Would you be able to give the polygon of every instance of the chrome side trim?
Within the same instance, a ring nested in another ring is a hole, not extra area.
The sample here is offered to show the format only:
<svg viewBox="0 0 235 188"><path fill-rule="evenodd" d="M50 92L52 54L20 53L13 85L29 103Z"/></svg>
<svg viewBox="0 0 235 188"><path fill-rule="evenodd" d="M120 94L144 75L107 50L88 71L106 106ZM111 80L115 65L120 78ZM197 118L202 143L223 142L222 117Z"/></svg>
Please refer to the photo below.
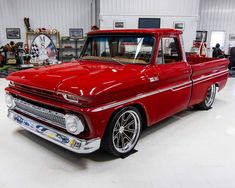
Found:
<svg viewBox="0 0 235 188"><path fill-rule="evenodd" d="M225 71L222 71L212 74L206 76L202 76L196 79L193 79L193 82L195 82L203 80L207 78L211 79L218 76L219 74L219 77L221 73L222 74L228 73L228 70L223 70Z"/></svg>
<svg viewBox="0 0 235 188"><path fill-rule="evenodd" d="M177 91L190 87L192 87L192 84L197 84L222 75L229 72L227 71L229 70L225 70L217 73L212 74L205 76L203 76L192 81L186 82L170 87L168 87L150 92L144 94L140 94L132 98L118 102L116 102L106 105L93 109L92 112L97 112L105 110L122 105L127 103L132 102L136 100L151 96L156 94L170 90L175 91L173 92ZM193 83L196 82L199 81L201 81L197 83ZM209 79L206 79L207 78ZM207 80L204 80L205 79Z"/></svg>
<svg viewBox="0 0 235 188"><path fill-rule="evenodd" d="M12 110L8 110L8 117L20 125L20 126L36 135L62 147L73 152L77 153L81 153L85 154L94 152L100 148L101 139L100 138L96 138L88 140L82 139L77 138L70 135L54 129L28 118Z"/></svg>
<svg viewBox="0 0 235 188"><path fill-rule="evenodd" d="M171 90L175 91L178 91L192 86L193 85L188 85L178 88L174 88Z"/></svg>
<svg viewBox="0 0 235 188"><path fill-rule="evenodd" d="M204 76L200 78L198 78L194 80L193 79L193 84L196 85L209 80L212 79L216 78L217 77L222 76L229 73L228 72L226 69L225 71L221 71L217 73L213 74L212 75L212 76L207 75L209 76Z"/></svg>
<svg viewBox="0 0 235 188"><path fill-rule="evenodd" d="M167 87L162 89L157 90L143 94L139 94L136 96L132 98L118 102L117 102L100 107L97 108L92 110L92 112L97 112L109 109L110 108L111 108L128 103L136 100L151 96L159 93L164 92L169 90L176 91L187 88L187 87L191 87L192 81L187 81L189 82L185 82L181 84L176 85L171 87Z"/></svg>

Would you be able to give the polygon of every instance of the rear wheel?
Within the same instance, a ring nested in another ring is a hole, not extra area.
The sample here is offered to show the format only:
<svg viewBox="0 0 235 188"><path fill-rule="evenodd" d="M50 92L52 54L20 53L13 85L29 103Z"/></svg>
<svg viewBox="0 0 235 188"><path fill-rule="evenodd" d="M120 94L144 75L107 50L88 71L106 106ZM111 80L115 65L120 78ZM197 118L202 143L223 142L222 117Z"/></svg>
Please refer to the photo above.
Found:
<svg viewBox="0 0 235 188"><path fill-rule="evenodd" d="M212 85L211 85L207 92L206 96L203 102L195 106L197 107L204 110L207 110L211 108L214 102L216 94L216 85L214 84Z"/></svg>
<svg viewBox="0 0 235 188"><path fill-rule="evenodd" d="M104 150L112 154L112 155L119 156L128 155L134 148L138 141L140 134L142 126L142 121L141 116L139 112L136 108L132 107L128 107L123 109L114 115L109 124L102 140L102 146Z"/></svg>

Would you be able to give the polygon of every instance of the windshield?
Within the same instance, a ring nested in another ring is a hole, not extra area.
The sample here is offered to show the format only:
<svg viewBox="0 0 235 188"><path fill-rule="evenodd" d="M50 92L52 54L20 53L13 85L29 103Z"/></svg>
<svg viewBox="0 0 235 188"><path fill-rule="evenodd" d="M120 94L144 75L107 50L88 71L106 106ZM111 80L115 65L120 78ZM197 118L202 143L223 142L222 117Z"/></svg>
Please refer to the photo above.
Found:
<svg viewBox="0 0 235 188"><path fill-rule="evenodd" d="M153 50L154 42L154 38L150 36L96 36L94 37L90 37L88 38L84 49L80 57L83 60L105 61L109 62L113 62L121 64L149 64L151 60L151 55Z"/></svg>

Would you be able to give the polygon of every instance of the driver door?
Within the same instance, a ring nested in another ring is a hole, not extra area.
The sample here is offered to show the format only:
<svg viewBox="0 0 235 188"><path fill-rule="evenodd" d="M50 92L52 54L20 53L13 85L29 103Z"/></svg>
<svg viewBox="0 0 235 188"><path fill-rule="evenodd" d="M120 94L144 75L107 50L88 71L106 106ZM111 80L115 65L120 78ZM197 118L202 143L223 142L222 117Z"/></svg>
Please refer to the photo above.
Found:
<svg viewBox="0 0 235 188"><path fill-rule="evenodd" d="M158 119L163 119L187 108L190 99L191 93L191 87L192 83L190 78L191 76L191 67L186 61L183 55L181 55L185 52L182 52L178 36L162 36L159 40L158 55L156 59L156 73L158 76L158 80L157 85L159 90L158 99L158 107L157 111L158 115Z"/></svg>

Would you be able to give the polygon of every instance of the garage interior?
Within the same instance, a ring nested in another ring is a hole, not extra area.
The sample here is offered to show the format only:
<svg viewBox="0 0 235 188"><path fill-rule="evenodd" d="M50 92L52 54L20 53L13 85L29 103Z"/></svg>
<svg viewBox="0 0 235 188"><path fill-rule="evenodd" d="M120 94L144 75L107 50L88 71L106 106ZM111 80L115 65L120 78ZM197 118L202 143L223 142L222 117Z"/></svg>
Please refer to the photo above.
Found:
<svg viewBox="0 0 235 188"><path fill-rule="evenodd" d="M140 25L140 19L159 19L159 28L172 28L183 31L184 46L186 53L206 57L212 57L215 45L219 43L224 58L231 59L230 49L235 46L235 1L231 0L180 0L176 1L170 0L161 1L157 0L69 0L43 0L39 1L33 0L2 0L0 4L0 106L1 110L0 117L1 122L0 141L1 145L0 154L0 188L29 187L54 187L65 186L70 187L74 186L85 187L115 187L186 188L231 188L235 187L235 151L233 150L235 141L235 127L233 117L235 102L235 83L233 69L229 70L229 77L225 88L217 94L213 106L210 110L202 111L190 108L170 117L143 131L135 148L136 152L123 159L112 156L100 150L86 155L74 153L47 141L21 128L7 117L8 108L5 103L5 89L10 83L4 78L13 72L44 65L26 57L32 56L33 37L41 33L47 32L53 42L57 53L46 64L65 63L78 58L87 35L94 25L101 30L111 29L138 29ZM12 57L11 50L7 51L12 40L17 47L17 56ZM74 37L70 45L64 42ZM28 52L19 50L22 48L31 48ZM150 22L143 22L147 29Z"/></svg>

